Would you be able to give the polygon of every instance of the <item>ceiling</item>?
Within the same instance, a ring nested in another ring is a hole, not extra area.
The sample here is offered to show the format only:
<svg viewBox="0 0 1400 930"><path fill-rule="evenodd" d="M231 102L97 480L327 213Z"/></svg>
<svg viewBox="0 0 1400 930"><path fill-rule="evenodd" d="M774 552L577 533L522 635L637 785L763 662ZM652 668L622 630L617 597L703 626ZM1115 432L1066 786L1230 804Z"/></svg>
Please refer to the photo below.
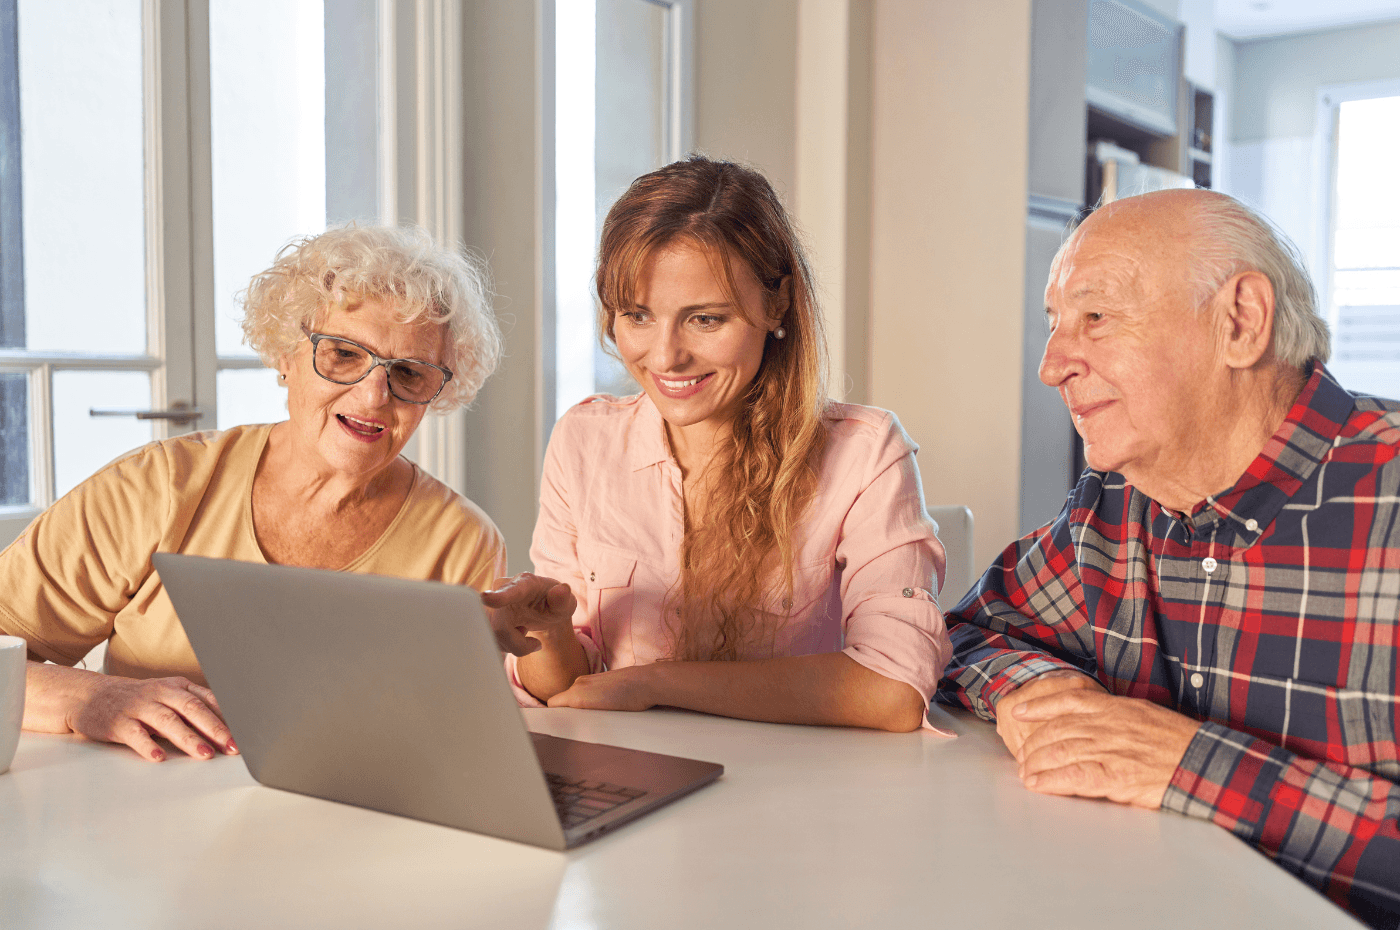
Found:
<svg viewBox="0 0 1400 930"><path fill-rule="evenodd" d="M1249 39L1348 26L1384 20L1400 19L1400 0L1215 0L1216 30L1236 39Z"/></svg>

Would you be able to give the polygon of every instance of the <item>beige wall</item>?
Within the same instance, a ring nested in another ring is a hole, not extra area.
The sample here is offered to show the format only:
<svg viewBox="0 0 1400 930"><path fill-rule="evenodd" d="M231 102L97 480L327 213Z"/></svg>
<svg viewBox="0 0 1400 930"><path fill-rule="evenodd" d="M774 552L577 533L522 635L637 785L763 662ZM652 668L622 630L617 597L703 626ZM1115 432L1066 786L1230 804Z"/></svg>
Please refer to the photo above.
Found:
<svg viewBox="0 0 1400 930"><path fill-rule="evenodd" d="M963 504L972 507L976 522L976 564L985 567L1016 534L1019 498L1022 315L1026 210L1030 0L966 3L959 0L879 0L874 14L870 343L871 403L894 410L921 448L919 460L929 504Z"/></svg>
<svg viewBox="0 0 1400 930"><path fill-rule="evenodd" d="M984 566L1016 535L1019 480L1020 359L1026 198L1030 0L1004 0L975 4L950 0L796 0L757 4L741 0L707 0L697 5L697 147L711 155L741 159L764 171L791 207L808 240L832 333L834 396L893 409L921 447L920 462L929 503L969 505L977 519L977 563Z"/></svg>
<svg viewBox="0 0 1400 930"><path fill-rule="evenodd" d="M798 0L702 0L695 4L696 62L695 148L708 155L741 161L763 171L781 195L791 199L795 185L796 161L796 76Z"/></svg>

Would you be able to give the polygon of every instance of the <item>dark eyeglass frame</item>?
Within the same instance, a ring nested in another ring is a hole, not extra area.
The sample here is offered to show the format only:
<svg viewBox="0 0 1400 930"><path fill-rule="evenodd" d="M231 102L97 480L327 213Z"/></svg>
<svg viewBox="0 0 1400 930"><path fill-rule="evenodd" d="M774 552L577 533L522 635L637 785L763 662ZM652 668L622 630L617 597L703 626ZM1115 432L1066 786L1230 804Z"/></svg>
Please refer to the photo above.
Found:
<svg viewBox="0 0 1400 930"><path fill-rule="evenodd" d="M332 383L347 385L356 384L373 372L376 367L383 366L386 370L388 387L392 396L402 402L418 405L429 405L441 392L453 377L453 371L444 367L418 359L404 358L383 358L361 344L341 336L312 332L303 329L312 344L312 357L313 369L318 376ZM371 360L371 365L358 377L350 381L340 381L330 377L320 371L317 362L317 352L320 341L330 339L353 346L367 354ZM444 375L444 380L433 395L425 400L414 400L403 397L394 389L394 382L392 377L394 366L406 363L425 366L438 370Z"/></svg>

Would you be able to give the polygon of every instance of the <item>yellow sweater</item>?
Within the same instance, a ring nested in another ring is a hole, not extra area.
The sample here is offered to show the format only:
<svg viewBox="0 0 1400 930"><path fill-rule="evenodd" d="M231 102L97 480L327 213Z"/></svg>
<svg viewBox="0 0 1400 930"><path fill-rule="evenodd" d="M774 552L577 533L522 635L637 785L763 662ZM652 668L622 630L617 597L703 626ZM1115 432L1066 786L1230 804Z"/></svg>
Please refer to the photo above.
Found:
<svg viewBox="0 0 1400 930"><path fill-rule="evenodd" d="M180 675L204 685L202 672L150 558L157 551L266 562L254 535L251 501L253 477L272 427L263 425L187 435L145 446L103 468L38 517L13 544L0 553L0 632L25 637L33 654L70 667L102 640L109 640L105 670L112 674L140 678ZM483 590L505 573L505 546L499 531L483 511L415 466L413 486L402 508L380 538L342 570L464 584Z"/></svg>

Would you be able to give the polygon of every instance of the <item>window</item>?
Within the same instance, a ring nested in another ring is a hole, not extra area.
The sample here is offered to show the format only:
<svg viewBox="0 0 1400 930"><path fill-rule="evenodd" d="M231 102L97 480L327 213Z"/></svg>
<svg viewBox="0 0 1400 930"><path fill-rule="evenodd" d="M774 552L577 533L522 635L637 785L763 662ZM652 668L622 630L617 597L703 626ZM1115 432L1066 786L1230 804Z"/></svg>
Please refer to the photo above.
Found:
<svg viewBox="0 0 1400 930"><path fill-rule="evenodd" d="M286 418L284 394L276 378L243 343L237 295L253 275L269 265L279 245L326 227L326 134L325 11L320 0L211 0L209 12L209 52L214 311L217 428Z"/></svg>
<svg viewBox="0 0 1400 930"><path fill-rule="evenodd" d="M0 263L4 286L0 306L0 405L5 410L0 432L0 509L27 516L117 454L154 437L152 421L90 416L91 408L148 408L162 374L159 325L152 327L148 271L154 252L152 218L147 208L146 118L149 107L142 0L79 0L61 5L34 0L0 0L0 37L4 95L0 110Z"/></svg>
<svg viewBox="0 0 1400 930"><path fill-rule="evenodd" d="M569 0L554 4L555 59L553 157L554 329L547 336L546 372L552 359L553 386L546 391L545 434L569 407L594 392L631 393L639 390L620 363L601 348L597 338L592 280L599 235L607 210L635 178L683 156L689 145L687 56L689 0Z"/></svg>
<svg viewBox="0 0 1400 930"><path fill-rule="evenodd" d="M394 19L380 0L196 0L176 5L137 0L0 0L0 546L9 542L32 516L106 462L138 444L191 429L282 419L286 401L274 375L241 343L235 295L287 240L348 219L378 221L392 161L383 157L380 103L398 76L380 62L380 30Z"/></svg>
<svg viewBox="0 0 1400 930"><path fill-rule="evenodd" d="M1320 96L1320 119L1332 170L1322 174L1328 182L1323 201L1327 209L1324 273L1320 277L1320 297L1334 335L1333 356L1330 366L1342 384L1356 391L1400 399L1400 179L1394 171L1395 152L1400 148L1400 83L1326 88Z"/></svg>

